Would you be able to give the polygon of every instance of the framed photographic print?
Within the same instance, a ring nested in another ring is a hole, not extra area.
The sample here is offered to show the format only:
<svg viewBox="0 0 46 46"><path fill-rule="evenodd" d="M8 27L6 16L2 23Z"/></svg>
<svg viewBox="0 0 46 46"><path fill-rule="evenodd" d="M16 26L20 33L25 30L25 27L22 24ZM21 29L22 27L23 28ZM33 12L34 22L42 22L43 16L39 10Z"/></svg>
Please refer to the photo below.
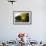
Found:
<svg viewBox="0 0 46 46"><path fill-rule="evenodd" d="M25 24L23 25L32 24L32 12L30 11L13 11L13 24L17 25L15 24L20 25L22 25Z"/></svg>

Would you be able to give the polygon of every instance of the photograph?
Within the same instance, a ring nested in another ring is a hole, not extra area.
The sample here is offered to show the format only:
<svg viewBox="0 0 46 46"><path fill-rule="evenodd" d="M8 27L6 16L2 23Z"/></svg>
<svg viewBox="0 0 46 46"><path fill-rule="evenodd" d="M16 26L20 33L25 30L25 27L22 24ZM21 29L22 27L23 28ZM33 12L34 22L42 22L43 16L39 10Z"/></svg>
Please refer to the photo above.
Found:
<svg viewBox="0 0 46 46"><path fill-rule="evenodd" d="M32 12L30 11L13 11L13 24L32 24Z"/></svg>

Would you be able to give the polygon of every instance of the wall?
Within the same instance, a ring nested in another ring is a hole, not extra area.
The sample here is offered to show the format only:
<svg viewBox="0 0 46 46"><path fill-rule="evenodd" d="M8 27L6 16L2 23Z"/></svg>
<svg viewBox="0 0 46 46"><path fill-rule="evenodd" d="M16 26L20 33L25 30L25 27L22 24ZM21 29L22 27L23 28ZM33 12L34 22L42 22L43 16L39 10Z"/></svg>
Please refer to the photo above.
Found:
<svg viewBox="0 0 46 46"><path fill-rule="evenodd" d="M13 5L9 2L6 0L0 0L0 40L12 40L10 39L15 40L15 38L16 38L18 33L21 32L25 32L31 35L30 37L35 40L39 41L42 40L46 40L45 34L46 36L46 30L45 32L46 28L46 20L45 22L46 18L45 14L46 15L44 8L45 9L43 6L45 5L42 0L16 0L16 4L15 2ZM12 21L13 17L12 18L13 14L12 14L14 10L15 11L19 11L19 10L23 11L22 10L24 11L25 10L29 11L27 10L32 11L32 25L13 25L13 19Z"/></svg>

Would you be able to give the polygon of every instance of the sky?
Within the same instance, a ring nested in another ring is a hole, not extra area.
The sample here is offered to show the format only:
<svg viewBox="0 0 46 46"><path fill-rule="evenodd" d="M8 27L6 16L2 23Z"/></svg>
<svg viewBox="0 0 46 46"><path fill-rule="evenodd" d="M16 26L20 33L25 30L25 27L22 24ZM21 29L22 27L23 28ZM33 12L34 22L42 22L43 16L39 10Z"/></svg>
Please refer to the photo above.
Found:
<svg viewBox="0 0 46 46"><path fill-rule="evenodd" d="M15 40L17 36L19 33L20 32L24 32L31 35L30 38L31 36L32 40L34 40L41 41L41 40L45 41L46 39L46 16L45 3L44 4L45 0L44 1L42 0L16 0L16 1L13 5L9 2L6 0L0 0L0 41L5 40L5 41L10 40ZM14 25L13 22L13 11L25 11L23 10L28 11L32 11L32 24L30 25Z"/></svg>

